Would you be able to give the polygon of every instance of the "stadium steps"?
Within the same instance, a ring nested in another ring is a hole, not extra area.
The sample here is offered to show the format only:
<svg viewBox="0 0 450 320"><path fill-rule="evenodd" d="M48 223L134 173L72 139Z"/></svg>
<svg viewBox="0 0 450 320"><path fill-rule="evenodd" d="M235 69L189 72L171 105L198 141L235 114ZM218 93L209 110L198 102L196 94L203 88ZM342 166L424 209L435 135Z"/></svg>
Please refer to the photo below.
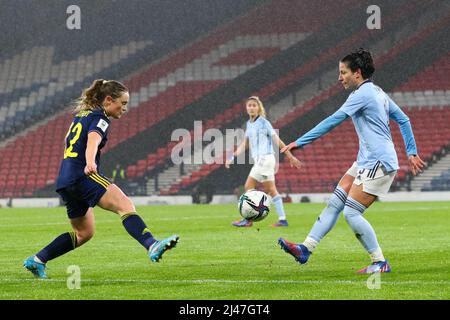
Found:
<svg viewBox="0 0 450 320"><path fill-rule="evenodd" d="M280 119L287 115L292 109L292 105L287 102L280 101L280 103L272 105L266 105L266 112L273 123ZM181 182L182 178L190 177L190 174L196 170L200 169L201 166L197 165L189 166L189 170L185 170L183 175L180 174L180 170L174 171L177 172L176 179L174 178L171 179L172 183L163 185L164 184L159 184L159 189L163 193L167 193L169 190L171 185ZM298 100L302 105L307 101L313 99L317 94L317 89L315 85L308 85L303 88L297 92ZM329 71L325 75L329 80L323 83L324 90L328 89L334 85L334 82L332 76L334 76L334 71ZM172 168L168 168L160 173L158 175L163 176L168 172L172 172ZM152 182L150 182L150 186L154 186L154 180L152 177ZM240 113L238 117L241 117Z"/></svg>
<svg viewBox="0 0 450 320"><path fill-rule="evenodd" d="M81 55L77 59L65 60L59 63L52 63L54 54L54 47L45 48L45 70L41 68L32 68L31 66L43 64L39 51L35 54L19 55L20 59L15 59L9 64L10 60L5 61L4 65L0 66L0 70L4 70L9 76L2 93L8 94L12 89L22 89L23 93L10 99L4 99L8 103L1 103L0 110L0 125L1 129L0 135L5 137L10 136L29 125L34 123L39 114L41 118L54 114L48 110L53 105L67 105L67 90L71 90L70 96L75 87L82 82L86 81L96 74L112 69L116 65L146 49L152 45L150 41L132 41L123 46L114 46L108 49L96 51L90 55ZM32 90L31 84L42 84ZM34 82L26 81L20 79L34 79ZM15 128L10 128L11 124Z"/></svg>
<svg viewBox="0 0 450 320"><path fill-rule="evenodd" d="M263 90L258 94L263 98L267 95L271 93L278 88L275 87L282 85L281 86L298 77L302 77L301 75L305 73L307 69L318 67L314 65L318 64L317 65L325 59L329 60L336 55L344 54L339 52L339 53L335 51L334 47L333 50L324 51L319 57L313 58L313 60L306 63L306 69L304 63L296 69L287 77L281 81L276 82L275 85L271 85L262 92ZM348 44L348 41L352 42L356 41L359 36L363 38L368 35L366 29L359 33L357 37L352 37L344 43ZM331 79L335 79L334 75ZM287 112L285 108L284 113ZM288 70L292 72L292 69Z"/></svg>
<svg viewBox="0 0 450 320"><path fill-rule="evenodd" d="M445 106L449 104L450 100L450 90L441 90L445 86L441 86L440 89L435 90L409 91L404 92L398 91L391 93L392 98L396 101L398 105L405 106Z"/></svg>
<svg viewBox="0 0 450 320"><path fill-rule="evenodd" d="M431 188L431 182L433 178L441 176L444 172L450 170L450 153L449 153L436 162L432 164L424 170L424 172L415 177L411 181L411 191L420 191L426 188Z"/></svg>
<svg viewBox="0 0 450 320"><path fill-rule="evenodd" d="M169 168L161 173L157 175L158 183L156 187L155 182L156 177L152 178L147 181L147 195L151 195L160 193L167 193L171 185L175 183L181 182L182 177L180 165L175 165ZM184 174L189 174L193 172L198 170L202 165L188 164L184 164L183 170Z"/></svg>
<svg viewBox="0 0 450 320"><path fill-rule="evenodd" d="M416 35L409 38L400 45L395 47L387 54L380 56L378 66L385 64L385 68L388 69L393 66L392 65L398 58L400 52L400 56L405 55L406 49L410 55L413 50L414 52L414 46L422 47L420 40L426 39L425 42L429 42L432 37L428 36L437 30L442 29L433 36L439 36L442 32L443 27L448 23L448 15L441 18L440 22L435 23L430 26L426 26L421 30L417 31ZM393 81L395 81L391 76L388 80L390 83L391 88L396 85ZM405 73L401 75L405 78L408 73ZM336 93L332 93L331 96L336 95ZM174 190L178 189L176 186ZM399 78L397 81L401 81Z"/></svg>

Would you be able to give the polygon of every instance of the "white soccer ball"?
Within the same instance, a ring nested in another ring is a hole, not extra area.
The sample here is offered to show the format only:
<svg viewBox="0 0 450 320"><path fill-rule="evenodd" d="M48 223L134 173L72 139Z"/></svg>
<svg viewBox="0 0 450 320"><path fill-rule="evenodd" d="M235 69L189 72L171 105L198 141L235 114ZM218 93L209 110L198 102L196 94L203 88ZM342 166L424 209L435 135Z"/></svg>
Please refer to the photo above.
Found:
<svg viewBox="0 0 450 320"><path fill-rule="evenodd" d="M241 216L246 219L250 221L259 221L264 219L269 214L270 208L270 201L268 195L264 192L252 189L246 192L240 196L238 203L238 209Z"/></svg>

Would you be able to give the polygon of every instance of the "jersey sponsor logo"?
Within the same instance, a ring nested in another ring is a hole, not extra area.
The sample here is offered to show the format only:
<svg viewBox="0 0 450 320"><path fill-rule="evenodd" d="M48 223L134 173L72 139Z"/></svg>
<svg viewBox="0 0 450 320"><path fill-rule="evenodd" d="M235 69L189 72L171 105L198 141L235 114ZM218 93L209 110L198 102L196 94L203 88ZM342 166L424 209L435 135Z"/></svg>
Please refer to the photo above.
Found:
<svg viewBox="0 0 450 320"><path fill-rule="evenodd" d="M101 119L100 119L97 125L97 127L98 127L104 132L106 132L106 128L107 129L109 125L105 120Z"/></svg>

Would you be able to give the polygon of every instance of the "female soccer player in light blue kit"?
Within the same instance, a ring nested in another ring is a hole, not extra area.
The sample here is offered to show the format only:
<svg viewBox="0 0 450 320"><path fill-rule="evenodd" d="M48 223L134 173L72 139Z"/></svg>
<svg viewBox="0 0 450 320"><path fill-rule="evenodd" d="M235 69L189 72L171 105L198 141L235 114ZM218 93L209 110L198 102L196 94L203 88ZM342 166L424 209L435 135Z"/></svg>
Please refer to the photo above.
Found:
<svg viewBox="0 0 450 320"><path fill-rule="evenodd" d="M250 172L244 187L245 191L256 188L258 182L262 183L265 192L271 196L274 205L279 218L278 222L271 226L278 227L286 227L288 224L284 210L282 199L277 190L275 184L275 175L276 161L273 148L273 141L280 149L286 146L278 136L270 123L266 118L264 106L258 97L252 96L247 99L246 104L246 109L249 116L245 134L245 139L228 160L227 158L225 165L228 169L235 157L244 152L247 147L250 146L251 155L255 163ZM301 166L300 161L293 156L289 151L286 155L291 165L297 168ZM233 222L232 225L238 227L252 227L252 221L242 220Z"/></svg>
<svg viewBox="0 0 450 320"><path fill-rule="evenodd" d="M357 160L341 179L336 189L321 214L303 243L299 244L289 242L283 238L279 238L278 242L285 251L293 256L299 263L304 264L322 239L333 227L342 211L347 222L371 258L372 264L358 271L363 274L391 271L390 265L384 257L375 233L371 225L363 216L364 211L381 195L387 193L399 168L397 156L392 139L389 124L389 119L393 119L399 125L406 147L410 168L414 175L423 168L425 164L420 158L417 153L416 145L409 119L381 88L373 84L370 78L375 70L372 57L369 51L360 49L343 58L339 64L339 80L345 88L352 91L345 103L332 115L324 120L311 130L281 150L285 152L294 148L303 147L324 135L348 118L352 118L359 140L359 149Z"/></svg>

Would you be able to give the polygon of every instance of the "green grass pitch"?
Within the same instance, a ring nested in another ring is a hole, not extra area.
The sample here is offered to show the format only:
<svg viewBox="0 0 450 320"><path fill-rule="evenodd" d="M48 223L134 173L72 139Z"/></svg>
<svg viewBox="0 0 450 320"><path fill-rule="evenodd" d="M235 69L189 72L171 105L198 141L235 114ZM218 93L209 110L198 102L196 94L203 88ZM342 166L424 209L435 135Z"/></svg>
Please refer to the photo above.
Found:
<svg viewBox="0 0 450 320"><path fill-rule="evenodd" d="M37 280L22 267L22 261L60 234L70 230L64 208L14 209L0 208L0 288L0 299L198 299L202 300L215 299L248 300L259 299L292 300L309 299L450 299L450 202L427 203L375 203L365 214L374 227L383 250L393 269L393 273L380 275L378 287L373 277L367 286L368 276L355 274L356 270L369 264L369 258L341 216L336 226L322 242L307 264L302 267L278 247L277 240L280 236L296 242L302 242L324 205L320 204L289 204L285 206L290 226L286 228L270 228L270 224L276 222L276 212L271 212L267 218L250 228L235 228L229 223L238 218L236 206L230 205L153 206L139 207L138 211L158 239L177 233L181 238L176 248L166 253L160 263L151 263L142 247L127 234L116 215L99 209L95 210L97 228L95 237L84 246L48 263L49 280ZM69 289L67 268L72 265L79 266L81 273L81 289Z"/></svg>

